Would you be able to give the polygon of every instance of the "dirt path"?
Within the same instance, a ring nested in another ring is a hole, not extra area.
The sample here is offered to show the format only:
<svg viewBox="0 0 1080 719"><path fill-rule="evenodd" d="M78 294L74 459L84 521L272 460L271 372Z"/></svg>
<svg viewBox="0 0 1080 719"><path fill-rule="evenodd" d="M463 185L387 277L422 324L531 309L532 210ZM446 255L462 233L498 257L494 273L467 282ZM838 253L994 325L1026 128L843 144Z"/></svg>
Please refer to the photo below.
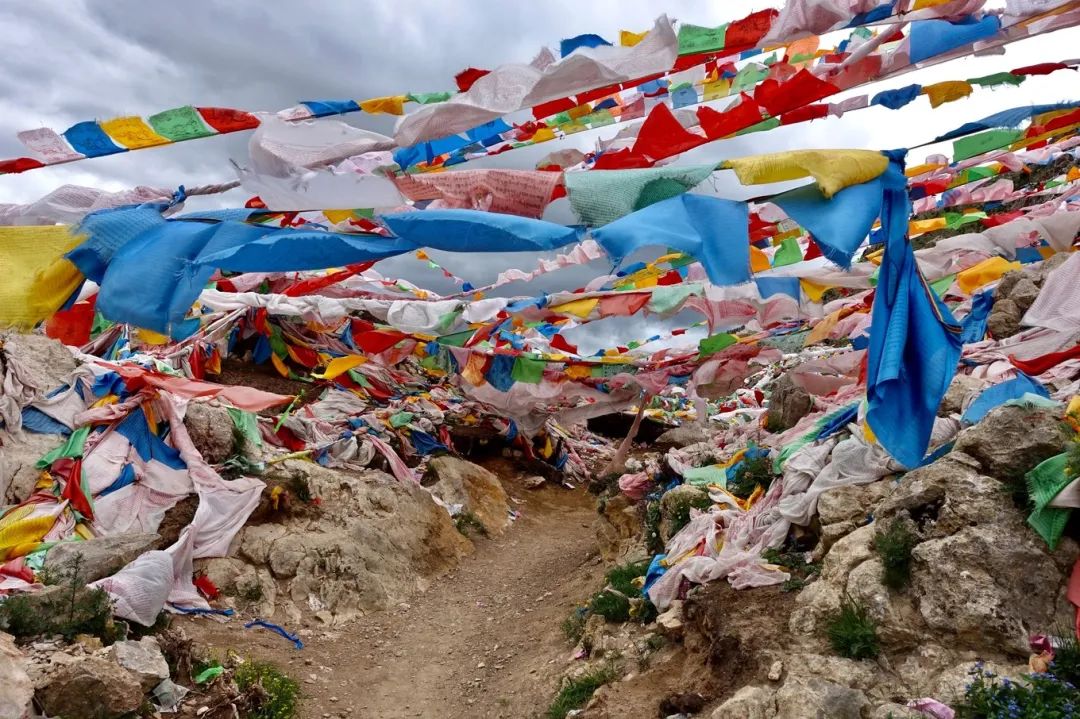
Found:
<svg viewBox="0 0 1080 719"><path fill-rule="evenodd" d="M580 489L572 491L548 485L538 490L525 489L501 467L488 465L501 476L521 516L502 537L475 540L477 550L457 570L405 605L369 616L337 631L315 630L298 653L284 640L268 632L243 630L239 621L221 625L184 620L183 626L198 642L273 661L302 683L304 694L300 716L306 719L341 717L384 719L410 717L523 719L543 715L556 689L558 680L570 659L570 648L562 633L561 621L599 585L603 571L595 548L595 499Z"/></svg>

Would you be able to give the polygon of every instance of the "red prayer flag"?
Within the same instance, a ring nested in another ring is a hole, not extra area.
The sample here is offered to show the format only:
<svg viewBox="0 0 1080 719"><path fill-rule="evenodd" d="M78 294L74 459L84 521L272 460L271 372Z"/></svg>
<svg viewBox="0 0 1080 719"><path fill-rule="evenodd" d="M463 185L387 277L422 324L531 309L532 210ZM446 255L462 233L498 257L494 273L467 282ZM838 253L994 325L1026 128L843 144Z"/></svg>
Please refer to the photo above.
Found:
<svg viewBox="0 0 1080 719"><path fill-rule="evenodd" d="M802 69L790 79L781 83L771 79L766 79L755 88L754 100L768 111L771 116L778 116L788 110L799 108L839 92L839 88L815 76L806 69Z"/></svg>
<svg viewBox="0 0 1080 719"><path fill-rule="evenodd" d="M753 126L763 119L760 109L755 101L744 93L740 102L735 106L728 109L723 112L719 112L707 106L700 107L697 112L699 121L709 140L714 140L729 136L740 130Z"/></svg>
<svg viewBox="0 0 1080 719"><path fill-rule="evenodd" d="M812 104L783 113L780 117L781 125L789 125L826 117L829 113L829 109L828 105L822 104Z"/></svg>
<svg viewBox="0 0 1080 719"><path fill-rule="evenodd" d="M482 77L490 73L490 71L469 67L455 75L455 81L460 91L464 92L468 91L475 82Z"/></svg>
<svg viewBox="0 0 1080 719"><path fill-rule="evenodd" d="M196 109L208 125L219 133L225 133L254 128L258 127L260 123L257 117L245 111L228 108L204 107L196 107Z"/></svg>
<svg viewBox="0 0 1080 719"><path fill-rule="evenodd" d="M742 19L732 22L728 27L724 37L724 54L730 54L748 49L755 48L759 42L771 28L774 21L779 16L779 10L770 8L753 13Z"/></svg>
<svg viewBox="0 0 1080 719"><path fill-rule="evenodd" d="M1036 75L1046 75L1061 69L1077 69L1061 62L1051 62L1047 63L1041 63L1014 69L1009 73L1017 76Z"/></svg>
<svg viewBox="0 0 1080 719"><path fill-rule="evenodd" d="M632 152L656 159L670 157L706 143L706 139L687 130L682 126L666 104L660 102L652 109L641 127Z"/></svg>
<svg viewBox="0 0 1080 719"><path fill-rule="evenodd" d="M0 174L5 174L20 173L32 169L44 167L43 163L33 158L16 158L14 159L0 161Z"/></svg>
<svg viewBox="0 0 1080 719"><path fill-rule="evenodd" d="M57 312L46 323L45 327L46 335L61 342L66 345L80 347L89 342L94 318L94 306L96 299L96 295L88 302L84 302L73 305L70 309Z"/></svg>

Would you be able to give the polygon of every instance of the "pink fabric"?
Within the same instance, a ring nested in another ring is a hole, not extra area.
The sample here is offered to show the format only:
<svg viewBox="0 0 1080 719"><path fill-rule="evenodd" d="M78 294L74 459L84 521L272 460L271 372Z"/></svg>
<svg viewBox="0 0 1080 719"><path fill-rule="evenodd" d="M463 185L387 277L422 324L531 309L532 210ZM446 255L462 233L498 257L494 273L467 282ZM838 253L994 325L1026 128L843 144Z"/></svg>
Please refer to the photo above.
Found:
<svg viewBox="0 0 1080 719"><path fill-rule="evenodd" d="M249 411L258 411L290 402L292 397L270 393L248 387L230 386L181 378L150 371L133 365L113 365L102 363L117 372L131 388L133 382L136 386L141 383L187 398L202 398L217 397L237 408Z"/></svg>
<svg viewBox="0 0 1080 719"><path fill-rule="evenodd" d="M399 190L412 201L433 200L432 208L470 209L535 218L541 217L561 177L559 172L485 169L481 170L465 170L424 175L403 175L391 177Z"/></svg>
<svg viewBox="0 0 1080 719"><path fill-rule="evenodd" d="M618 485L621 492L634 501L639 501L645 497L652 485L652 483L646 472L641 472L634 474L626 474L619 478Z"/></svg>
<svg viewBox="0 0 1080 719"><path fill-rule="evenodd" d="M955 719L955 711L947 706L936 700L931 698L924 698L909 702L908 707L915 709L935 719Z"/></svg>

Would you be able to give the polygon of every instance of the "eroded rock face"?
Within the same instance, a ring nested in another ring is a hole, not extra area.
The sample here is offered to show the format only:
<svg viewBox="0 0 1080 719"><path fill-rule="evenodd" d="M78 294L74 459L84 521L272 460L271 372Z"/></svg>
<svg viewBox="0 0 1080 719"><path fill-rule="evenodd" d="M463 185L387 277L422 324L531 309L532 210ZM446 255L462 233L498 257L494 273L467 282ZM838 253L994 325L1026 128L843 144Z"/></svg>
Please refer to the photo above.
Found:
<svg viewBox="0 0 1080 719"><path fill-rule="evenodd" d="M21 719L28 714L34 693L34 688L26 669L26 658L15 645L12 637L0 631L0 719Z"/></svg>
<svg viewBox="0 0 1080 719"><path fill-rule="evenodd" d="M185 426L195 447L209 464L221 464L232 454L234 446L234 426L227 409L221 406L209 404L205 402L192 402L188 406L184 421Z"/></svg>
<svg viewBox="0 0 1080 719"><path fill-rule="evenodd" d="M153 548L159 538L156 534L137 533L98 537L83 541L70 541L57 544L50 549L46 555L44 566L48 571L57 573L57 577L70 576L78 566L79 578L86 584L114 574L145 552Z"/></svg>
<svg viewBox="0 0 1080 719"><path fill-rule="evenodd" d="M985 381L963 374L957 374L953 379L939 407L938 415L943 417L955 414L961 414L969 401L979 394L987 386Z"/></svg>
<svg viewBox="0 0 1080 719"><path fill-rule="evenodd" d="M96 719L117 719L137 710L142 704L143 692L138 680L134 675L112 662L102 658L92 656L62 669L52 676L48 684L37 692L38 699L49 716L66 717L92 717Z"/></svg>
<svg viewBox="0 0 1080 719"><path fill-rule="evenodd" d="M429 474L436 479L428 488L448 506L461 505L462 511L472 514L484 527L489 534L501 534L509 525L508 497L497 477L489 471L469 461L448 455L433 458L429 465Z"/></svg>
<svg viewBox="0 0 1080 719"><path fill-rule="evenodd" d="M32 494L41 472L34 466L39 459L58 445L63 438L57 435L48 435L22 431L17 438L0 429L0 442L4 442L0 449L0 504L16 504L23 501Z"/></svg>
<svg viewBox="0 0 1080 719"><path fill-rule="evenodd" d="M455 566L459 558L472 551L472 544L457 531L449 515L421 486L399 482L382 472L348 473L326 469L312 463L290 460L273 468L280 476L300 475L313 496L319 499L318 509L273 523L246 526L237 537L238 560L271 575L278 601L289 615L323 613L334 621L343 621L365 611L383 608L425 589L431 580ZM247 575L260 584L268 580L259 572ZM247 567L236 568L236 582ZM268 593L264 587L262 603Z"/></svg>
<svg viewBox="0 0 1080 719"><path fill-rule="evenodd" d="M605 499L596 523L598 545L603 559L610 562L633 553L639 548L641 543L642 521L639 510L631 500L621 493Z"/></svg>
<svg viewBox="0 0 1080 719"><path fill-rule="evenodd" d="M163 680L170 676L168 663L163 655L156 639L152 637L144 637L138 641L118 641L109 647L110 655L119 666L129 671L137 677L144 692L148 692Z"/></svg>
<svg viewBox="0 0 1080 719"><path fill-rule="evenodd" d="M1020 477L1043 461L1066 450L1068 438L1062 426L1061 418L1052 411L1015 406L1002 406L994 409L978 424L962 431L956 440L955 451L965 453L978 461L984 473L995 478L1006 479Z"/></svg>
<svg viewBox="0 0 1080 719"><path fill-rule="evenodd" d="M773 719L777 716L776 711L776 690L771 687L750 685L743 687L712 712L711 719Z"/></svg>
<svg viewBox="0 0 1080 719"><path fill-rule="evenodd" d="M775 384L769 400L769 417L770 427L775 431L784 431L794 426L813 409L813 399L806 389L794 383L786 373Z"/></svg>

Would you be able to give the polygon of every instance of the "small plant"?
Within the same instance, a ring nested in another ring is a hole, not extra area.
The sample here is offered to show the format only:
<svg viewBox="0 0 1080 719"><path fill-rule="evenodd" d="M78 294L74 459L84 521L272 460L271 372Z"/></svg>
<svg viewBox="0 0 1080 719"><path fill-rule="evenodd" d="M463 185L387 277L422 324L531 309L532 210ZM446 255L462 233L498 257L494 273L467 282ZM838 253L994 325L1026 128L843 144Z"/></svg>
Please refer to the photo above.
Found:
<svg viewBox="0 0 1080 719"><path fill-rule="evenodd" d="M633 618L643 623L651 622L656 617L656 609L649 600L641 596L641 589L636 580L645 576L648 570L649 562L636 562L613 567L606 575L607 584L604 589L593 596L590 602L589 610L611 622L625 622Z"/></svg>
<svg viewBox="0 0 1080 719"><path fill-rule="evenodd" d="M973 678L966 688L964 700L956 709L956 719L1052 719L1072 717L1080 707L1080 691L1071 683L1051 673L1026 675L1022 681L1014 682L1006 678L999 681L995 673L986 670L980 661L969 673Z"/></svg>
<svg viewBox="0 0 1080 719"><path fill-rule="evenodd" d="M910 583L912 551L918 540L904 521L893 521L886 530L877 534L874 539L874 548L880 559L884 568L883 577L883 583L888 587L895 590L901 589Z"/></svg>
<svg viewBox="0 0 1080 719"><path fill-rule="evenodd" d="M546 716L550 719L564 719L570 711L584 706L597 690L614 679L617 674L614 665L608 664L580 677L566 681L548 709Z"/></svg>
<svg viewBox="0 0 1080 719"><path fill-rule="evenodd" d="M768 455L745 459L741 462L727 488L732 494L742 499L748 498L755 490L760 485L764 491L768 490L774 478L771 461Z"/></svg>
<svg viewBox="0 0 1080 719"><path fill-rule="evenodd" d="M705 492L690 496L680 495L676 498L671 509L670 530L670 537L685 527L690 522L690 512L692 508L704 510L712 506L713 502Z"/></svg>
<svg viewBox="0 0 1080 719"><path fill-rule="evenodd" d="M647 549L652 554L659 554L665 552L665 546L661 536L659 526L662 519L662 515L660 503L657 499L647 503L645 514L645 526L644 537Z"/></svg>
<svg viewBox="0 0 1080 719"><path fill-rule="evenodd" d="M561 627L564 634L569 642L575 645L579 642L584 634L588 613L587 608L582 607L578 607L566 618L562 622Z"/></svg>
<svg viewBox="0 0 1080 719"><path fill-rule="evenodd" d="M110 644L115 638L115 626L112 620L112 605L108 594L100 589L87 587L82 578L82 554L76 554L68 569L52 572L49 579L59 588L44 596L13 595L0 602L0 628L20 639L31 639L38 636L59 634L69 641L79 634L90 634Z"/></svg>
<svg viewBox="0 0 1080 719"><path fill-rule="evenodd" d="M589 612L602 616L609 622L622 623L630 619L631 604L628 597L609 589L605 589L592 596L589 606Z"/></svg>
<svg viewBox="0 0 1080 719"><path fill-rule="evenodd" d="M292 719L296 714L297 702L299 695L299 684L269 663L247 661L239 666L232 677L241 692L249 693L255 698L254 706L246 716L250 719Z"/></svg>
<svg viewBox="0 0 1080 719"><path fill-rule="evenodd" d="M454 518L455 526L460 533L465 536L469 536L470 532L475 532L481 536L488 536L486 528L480 520L471 512L461 512Z"/></svg>
<svg viewBox="0 0 1080 719"><path fill-rule="evenodd" d="M290 475L288 488L293 495L300 501L305 504L311 503L313 496L307 478L301 473L297 472Z"/></svg>
<svg viewBox="0 0 1080 719"><path fill-rule="evenodd" d="M784 551L776 549L768 549L761 555L767 563L778 565L787 570L792 576L781 585L781 590L787 593L801 591L820 571L820 566L816 563L806 561L806 553L791 549Z"/></svg>
<svg viewBox="0 0 1080 719"><path fill-rule="evenodd" d="M1056 633L1062 638L1059 644L1054 649L1054 658L1050 665L1050 672L1059 678L1072 684L1080 686L1080 643L1073 628L1067 626L1062 628Z"/></svg>
<svg viewBox="0 0 1080 719"><path fill-rule="evenodd" d="M237 599L249 606L255 605L264 599L264 594L263 587L259 581L253 579L251 581L240 583L235 586L234 595Z"/></svg>
<svg viewBox="0 0 1080 719"><path fill-rule="evenodd" d="M779 433L785 431L785 428L781 425L778 414L770 411L765 414L764 427L765 430L770 433Z"/></svg>
<svg viewBox="0 0 1080 719"><path fill-rule="evenodd" d="M881 649L876 630L876 623L864 605L848 597L843 600L840 610L829 621L826 626L828 637L833 648L839 655L852 659L867 659L876 657Z"/></svg>

